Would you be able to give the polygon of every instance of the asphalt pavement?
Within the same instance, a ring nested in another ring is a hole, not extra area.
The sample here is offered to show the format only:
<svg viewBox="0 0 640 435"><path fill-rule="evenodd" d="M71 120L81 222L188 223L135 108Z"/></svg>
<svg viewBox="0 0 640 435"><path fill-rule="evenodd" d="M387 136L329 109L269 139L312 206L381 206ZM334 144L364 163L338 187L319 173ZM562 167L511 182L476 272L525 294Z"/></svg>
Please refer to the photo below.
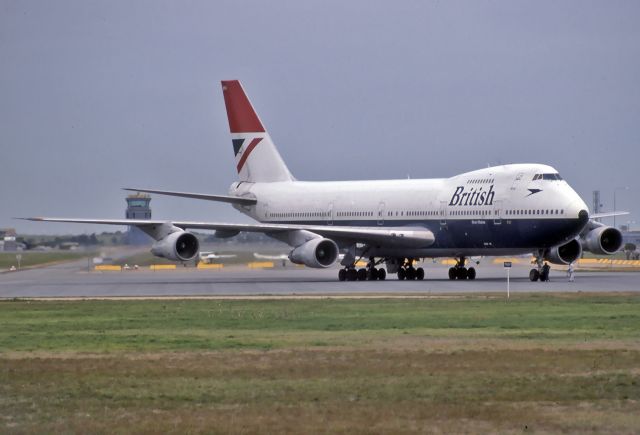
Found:
<svg viewBox="0 0 640 435"><path fill-rule="evenodd" d="M338 268L322 269L312 269L293 266L284 268L262 269L250 269L244 266L228 266L218 270L201 270L179 267L175 270L153 271L146 269L105 272L88 271L86 260L34 269L0 274L0 298L69 297L115 297L261 295L329 295L352 294L388 294L392 295L415 294L443 294L507 292L507 272L503 267L489 262L476 266L477 278L472 281L450 281L447 276L448 266L437 263L426 262L419 265L425 268L426 278L422 281L400 281L393 275L384 281L338 282L337 277ZM575 282L569 282L563 271L551 271L550 282L530 282L528 278L529 267L525 265L515 265L510 271L510 292L640 292L640 272L617 272L604 270L596 272L577 272Z"/></svg>

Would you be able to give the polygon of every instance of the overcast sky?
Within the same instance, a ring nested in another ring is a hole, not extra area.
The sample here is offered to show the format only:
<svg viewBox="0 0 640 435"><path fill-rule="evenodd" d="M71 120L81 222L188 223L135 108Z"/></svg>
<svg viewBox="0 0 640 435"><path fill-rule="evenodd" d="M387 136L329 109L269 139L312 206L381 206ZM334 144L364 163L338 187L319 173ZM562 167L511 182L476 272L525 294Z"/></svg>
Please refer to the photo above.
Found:
<svg viewBox="0 0 640 435"><path fill-rule="evenodd" d="M0 227L15 227L21 233L62 233L104 231L105 227L13 221L12 216L51 216L105 218L124 218L126 193L119 188L133 186L224 194L237 176L219 80L240 79L293 174L302 180L445 177L490 165L518 162L551 164L591 204L592 191L600 188L605 209L611 210L616 187L618 208L633 212L617 222L640 221L640 1L632 1L244 1L0 1ZM247 221L228 205L157 196L151 200L154 218L240 222Z"/></svg>

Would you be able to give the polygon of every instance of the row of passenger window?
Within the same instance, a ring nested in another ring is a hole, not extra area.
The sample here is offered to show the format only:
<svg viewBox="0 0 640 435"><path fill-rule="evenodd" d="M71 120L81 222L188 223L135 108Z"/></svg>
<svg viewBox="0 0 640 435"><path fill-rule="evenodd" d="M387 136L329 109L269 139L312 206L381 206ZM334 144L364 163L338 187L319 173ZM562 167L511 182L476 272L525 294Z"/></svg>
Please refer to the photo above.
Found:
<svg viewBox="0 0 640 435"><path fill-rule="evenodd" d="M564 209L525 209L521 210L506 210L506 216L555 215L564 215ZM315 212L293 212L271 213L269 217L280 218L326 218L330 216L328 211L324 212L317 211ZM407 216L416 217L439 216L439 212L434 210L420 210L418 211L387 211L387 217L402 217ZM488 216L499 213L497 211L487 210L454 210L449 212L449 216ZM336 217L374 217L374 211L341 211L336 213Z"/></svg>
<svg viewBox="0 0 640 435"><path fill-rule="evenodd" d="M473 179L467 180L467 184L485 184L494 183L495 181L495 179L490 178L488 179Z"/></svg>
<svg viewBox="0 0 640 435"><path fill-rule="evenodd" d="M400 217L407 216L412 216L416 217L427 216L437 216L439 212L432 210L417 210L415 211L391 211L387 212L387 217L400 216Z"/></svg>
<svg viewBox="0 0 640 435"><path fill-rule="evenodd" d="M298 218L321 217L329 217L329 212L314 211L316 212L288 212L274 213L270 213L270 217L279 218Z"/></svg>
<svg viewBox="0 0 640 435"><path fill-rule="evenodd" d="M341 211L337 212L337 217L370 217L374 215L374 211Z"/></svg>
<svg viewBox="0 0 640 435"><path fill-rule="evenodd" d="M525 210L507 210L506 213L508 216L523 215L563 215L565 210L561 209L536 209L534 210L530 209Z"/></svg>
<svg viewBox="0 0 640 435"><path fill-rule="evenodd" d="M329 212L279 212L277 213L271 213L269 217L276 218L302 218L323 217L321 218L329 217ZM400 216L398 217L411 216L417 217L424 216L438 216L438 212L434 210L421 210L417 211L387 211L387 217ZM376 213L372 211L339 211L334 215L337 217L373 217ZM381 216L381 212L379 211L377 216Z"/></svg>
<svg viewBox="0 0 640 435"><path fill-rule="evenodd" d="M450 216L487 216L491 215L491 210L454 210L450 212ZM497 210L495 213L497 214Z"/></svg>
<svg viewBox="0 0 640 435"><path fill-rule="evenodd" d="M313 212L282 212L270 213L270 217L275 218L311 218L315 217L322 218L330 217L330 211L323 212L317 211ZM372 217L375 213L372 211L342 211L336 213L336 217Z"/></svg>

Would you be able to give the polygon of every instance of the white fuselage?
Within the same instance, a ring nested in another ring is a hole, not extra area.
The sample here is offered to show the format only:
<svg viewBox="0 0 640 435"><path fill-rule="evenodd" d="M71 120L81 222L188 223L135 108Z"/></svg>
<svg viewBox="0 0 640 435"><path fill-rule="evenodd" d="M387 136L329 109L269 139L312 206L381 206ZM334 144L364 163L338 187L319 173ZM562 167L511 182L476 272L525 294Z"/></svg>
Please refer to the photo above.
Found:
<svg viewBox="0 0 640 435"><path fill-rule="evenodd" d="M586 222L580 211L589 212L586 204L568 184L557 176L557 171L550 166L535 164L512 164L478 170L443 179L420 179L312 182L294 181L263 183L236 182L231 186L230 195L254 197L258 201L255 206L247 207L237 206L238 210L261 222L354 226L423 227L433 231L437 241L432 247L417 254L422 256L481 255L529 252L533 249L550 247L573 238L578 234ZM394 255L394 252L380 252L379 255Z"/></svg>

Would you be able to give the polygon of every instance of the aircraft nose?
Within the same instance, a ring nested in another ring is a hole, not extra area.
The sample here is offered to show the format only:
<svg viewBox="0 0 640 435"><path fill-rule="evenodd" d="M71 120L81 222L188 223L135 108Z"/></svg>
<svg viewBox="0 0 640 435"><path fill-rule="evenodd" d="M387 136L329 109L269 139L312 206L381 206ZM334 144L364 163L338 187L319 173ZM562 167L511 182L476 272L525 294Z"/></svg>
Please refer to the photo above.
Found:
<svg viewBox="0 0 640 435"><path fill-rule="evenodd" d="M589 213L588 208L582 199L578 196L576 199L574 196L574 200L571 204L568 210L570 218L577 218L578 222L578 226L582 228L588 223L589 219Z"/></svg>
<svg viewBox="0 0 640 435"><path fill-rule="evenodd" d="M582 200L578 200L573 202L569 207L565 209L565 214L569 219L570 235L570 239L576 236L585 228L589 221L589 214L588 209Z"/></svg>

